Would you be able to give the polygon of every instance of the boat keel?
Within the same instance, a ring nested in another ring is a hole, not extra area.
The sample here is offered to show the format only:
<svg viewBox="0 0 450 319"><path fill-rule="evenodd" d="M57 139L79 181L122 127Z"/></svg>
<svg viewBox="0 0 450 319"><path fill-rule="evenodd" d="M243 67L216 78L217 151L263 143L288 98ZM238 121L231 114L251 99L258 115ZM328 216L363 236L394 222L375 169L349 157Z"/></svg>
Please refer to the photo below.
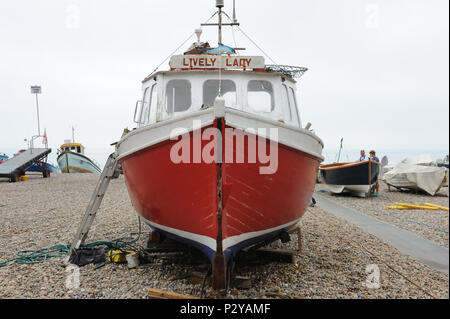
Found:
<svg viewBox="0 0 450 319"><path fill-rule="evenodd" d="M226 289L227 277L226 257L222 254L217 253L213 256L212 263L213 289L218 290Z"/></svg>

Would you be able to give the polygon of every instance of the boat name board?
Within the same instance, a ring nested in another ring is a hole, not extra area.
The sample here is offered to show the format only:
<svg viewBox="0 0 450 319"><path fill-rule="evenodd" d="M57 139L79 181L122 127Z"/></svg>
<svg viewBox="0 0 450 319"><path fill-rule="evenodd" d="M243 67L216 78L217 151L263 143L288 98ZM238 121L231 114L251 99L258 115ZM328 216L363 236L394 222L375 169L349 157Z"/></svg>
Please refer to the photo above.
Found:
<svg viewBox="0 0 450 319"><path fill-rule="evenodd" d="M190 68L203 69L215 69L219 68L230 69L261 69L265 68L265 62L264 57L258 56L227 56L205 55L178 55L172 57L169 64L172 69L186 69Z"/></svg>

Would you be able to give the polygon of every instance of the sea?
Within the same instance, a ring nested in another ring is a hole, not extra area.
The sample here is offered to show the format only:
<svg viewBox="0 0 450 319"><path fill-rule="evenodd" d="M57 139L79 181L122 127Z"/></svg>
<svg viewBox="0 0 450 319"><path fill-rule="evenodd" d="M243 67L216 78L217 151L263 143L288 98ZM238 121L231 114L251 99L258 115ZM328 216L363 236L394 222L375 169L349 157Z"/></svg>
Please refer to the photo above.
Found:
<svg viewBox="0 0 450 319"><path fill-rule="evenodd" d="M420 150L400 150L384 149L375 150L377 156L381 160L385 156L387 156L389 163L392 164L398 163L407 158L416 156L421 155L429 155L434 161L439 160L443 160L449 153L449 149L433 150L428 150L424 149ZM325 158L324 163L325 164L337 162L353 162L358 160L360 156L360 149L347 150L345 149L342 150L339 157L339 149L324 149L323 153L322 153ZM369 156L370 149L366 149L366 155Z"/></svg>

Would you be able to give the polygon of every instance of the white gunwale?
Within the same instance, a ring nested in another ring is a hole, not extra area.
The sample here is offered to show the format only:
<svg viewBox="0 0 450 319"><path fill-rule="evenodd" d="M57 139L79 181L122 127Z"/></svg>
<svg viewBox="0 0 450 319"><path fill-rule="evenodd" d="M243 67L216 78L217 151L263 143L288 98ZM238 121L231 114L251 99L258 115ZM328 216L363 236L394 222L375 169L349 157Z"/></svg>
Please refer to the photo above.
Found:
<svg viewBox="0 0 450 319"><path fill-rule="evenodd" d="M279 130L278 135L278 143L308 154L323 161L324 157L321 154L324 144L320 138L310 131L253 114L235 110L230 108L226 108L225 113L225 118L226 124L249 133L257 134L258 133L250 129L266 128L276 128ZM172 119L135 129L122 138L117 144L117 158L120 160L128 156L152 146L170 139L172 131L178 128L183 128L190 132L194 129L193 124L193 120L201 120L201 128L212 125L214 121L214 107L206 110L192 112ZM270 138L268 131L266 138Z"/></svg>

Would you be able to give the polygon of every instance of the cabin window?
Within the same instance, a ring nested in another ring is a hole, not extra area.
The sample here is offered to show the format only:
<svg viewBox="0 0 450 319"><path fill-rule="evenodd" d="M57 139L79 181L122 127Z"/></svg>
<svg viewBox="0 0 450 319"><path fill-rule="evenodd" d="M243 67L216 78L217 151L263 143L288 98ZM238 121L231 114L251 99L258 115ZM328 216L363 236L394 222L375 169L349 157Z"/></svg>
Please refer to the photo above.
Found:
<svg viewBox="0 0 450 319"><path fill-rule="evenodd" d="M141 123L139 124L144 124L148 123L149 114L150 110L150 88L146 88L144 92L144 95L142 105L141 117L139 122Z"/></svg>
<svg viewBox="0 0 450 319"><path fill-rule="evenodd" d="M149 123L151 124L156 123L157 105L157 86L155 83L152 87L151 91L150 104L150 112Z"/></svg>
<svg viewBox="0 0 450 319"><path fill-rule="evenodd" d="M268 113L273 111L275 106L274 101L273 89L272 85L269 81L261 80L251 80L248 84L248 106L253 110L259 113Z"/></svg>
<svg viewBox="0 0 450 319"><path fill-rule="evenodd" d="M236 86L234 82L230 80L209 80L204 82L203 89L203 107L206 108L214 106L215 100L219 94L219 85L221 88L221 93L225 100L225 104L227 107L236 108L237 102Z"/></svg>
<svg viewBox="0 0 450 319"><path fill-rule="evenodd" d="M79 146L77 146L77 152L80 153L81 153L81 147Z"/></svg>
<svg viewBox="0 0 450 319"><path fill-rule="evenodd" d="M74 150L75 150L75 147L73 146L69 149Z"/></svg>
<svg viewBox="0 0 450 319"><path fill-rule="evenodd" d="M297 103L294 89L293 88L289 88L289 98L292 111L293 121L295 124L299 125L299 118L298 114Z"/></svg>
<svg viewBox="0 0 450 319"><path fill-rule="evenodd" d="M168 82L166 89L166 109L167 113L171 114L172 113L183 112L187 110L191 107L192 100L191 93L191 83L187 80L172 80Z"/></svg>
<svg viewBox="0 0 450 319"><path fill-rule="evenodd" d="M290 122L292 121L292 117L291 104L289 100L288 93L288 89L286 85L284 83L282 86L282 99L285 116L285 120L286 122Z"/></svg>

